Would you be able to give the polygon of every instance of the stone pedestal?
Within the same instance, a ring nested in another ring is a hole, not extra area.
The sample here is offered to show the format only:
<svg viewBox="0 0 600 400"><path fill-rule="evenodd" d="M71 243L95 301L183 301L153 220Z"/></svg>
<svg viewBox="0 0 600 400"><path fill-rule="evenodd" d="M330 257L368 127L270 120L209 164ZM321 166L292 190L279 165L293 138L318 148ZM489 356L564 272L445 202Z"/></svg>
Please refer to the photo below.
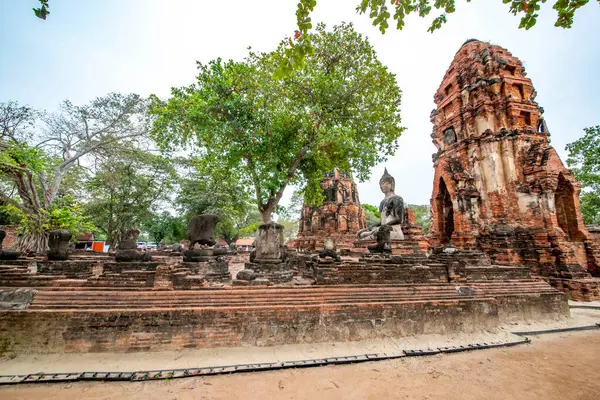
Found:
<svg viewBox="0 0 600 400"><path fill-rule="evenodd" d="M251 255L250 262L245 264L245 269L249 269L253 271L257 281L262 282L283 283L291 280L293 276L293 272L284 260L285 256L285 250L283 246L283 226L272 222L272 223L260 225L258 237L256 241L256 248L253 255Z"/></svg>
<svg viewBox="0 0 600 400"><path fill-rule="evenodd" d="M421 243L416 240L391 240L390 243L391 250L391 254L405 255L412 254L419 254L426 255L426 249L423 249ZM363 240L355 242L355 252L360 253L368 253L368 246L376 246L378 241L372 240Z"/></svg>
<svg viewBox="0 0 600 400"><path fill-rule="evenodd" d="M229 271L229 266L223 257L228 251L225 249L215 249L209 248L207 249L192 249L184 252L184 260L181 266L190 270L193 274L192 278L197 281L197 280L202 278L208 282L225 282L231 280L231 275Z"/></svg>
<svg viewBox="0 0 600 400"><path fill-rule="evenodd" d="M50 249L47 254L48 260L68 260L68 248L72 235L70 231L62 229L49 232L49 237L48 244Z"/></svg>
<svg viewBox="0 0 600 400"><path fill-rule="evenodd" d="M293 276L293 272L288 264L280 260L257 260L245 264L245 270L249 269L253 271L256 279L256 281L268 283L283 283L291 281Z"/></svg>
<svg viewBox="0 0 600 400"><path fill-rule="evenodd" d="M326 237L323 243L323 249L319 254L319 259L325 259L329 258L334 260L336 261L340 261L340 258L336 251L336 246L335 241L330 237Z"/></svg>
<svg viewBox="0 0 600 400"><path fill-rule="evenodd" d="M258 235L256 242L255 259L264 260L282 260L284 255L283 246L283 231L284 227L281 225L271 222L272 223L260 225Z"/></svg>
<svg viewBox="0 0 600 400"><path fill-rule="evenodd" d="M150 254L141 252L137 250L137 239L140 233L139 229L128 229L125 233L121 239L116 252L115 257L116 261L119 262L144 261L144 262L153 260Z"/></svg>
<svg viewBox="0 0 600 400"><path fill-rule="evenodd" d="M204 249L193 249L187 250L183 252L183 262L205 262L210 261L214 259L219 256L227 255L227 249L215 248L208 248Z"/></svg>

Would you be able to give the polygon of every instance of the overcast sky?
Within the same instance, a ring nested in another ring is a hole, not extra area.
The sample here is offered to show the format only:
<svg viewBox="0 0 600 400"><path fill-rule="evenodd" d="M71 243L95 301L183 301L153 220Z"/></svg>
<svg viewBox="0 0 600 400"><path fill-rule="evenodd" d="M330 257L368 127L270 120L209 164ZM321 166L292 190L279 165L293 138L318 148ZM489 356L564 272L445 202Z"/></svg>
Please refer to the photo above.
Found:
<svg viewBox="0 0 600 400"><path fill-rule="evenodd" d="M196 73L196 60L206 62L217 57L243 59L249 45L256 50L270 51L283 37L294 32L296 1L286 0L189 0L50 0L51 12L46 22L36 18L30 9L39 5L37 0L0 0L0 101L13 100L38 108L52 110L65 98L79 104L112 91L133 92L146 96L153 93L166 98L171 87L192 84ZM538 94L537 100L544 109L553 144L564 160L566 144L580 137L584 127L600 124L600 4L592 1L578 12L572 30L553 27L556 16L551 2L544 5L536 26L528 31L518 30L519 18L511 15L501 0L457 1L457 10L442 29L433 34L426 31L431 19L409 18L403 31L390 30L384 36L372 26L367 16L356 14L355 7L359 0L319 0L312 22L324 22L330 26L342 21L353 22L358 31L369 37L381 60L394 73L403 92L402 107L403 124L407 129L399 141L399 151L384 164L396 180L396 191L410 204L428 204L431 195L433 175L430 112L434 107L433 96L456 52L466 39L475 38L505 47L523 62ZM377 183L383 171L383 164L374 169L371 180L358 185L362 202L378 205L382 197Z"/></svg>

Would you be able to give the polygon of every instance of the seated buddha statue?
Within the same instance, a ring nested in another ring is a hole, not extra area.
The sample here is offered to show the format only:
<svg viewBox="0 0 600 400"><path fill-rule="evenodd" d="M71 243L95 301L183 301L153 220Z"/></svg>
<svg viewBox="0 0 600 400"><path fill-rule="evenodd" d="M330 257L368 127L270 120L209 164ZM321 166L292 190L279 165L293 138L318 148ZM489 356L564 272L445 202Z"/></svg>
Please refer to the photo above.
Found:
<svg viewBox="0 0 600 400"><path fill-rule="evenodd" d="M358 240L377 240L377 233L383 225L391 227L390 240L404 240L404 236L400 225L404 222L404 203L402 197L394 194L395 184L395 180L388 172L386 168L384 173L380 179L379 183L381 191L386 195L379 205L380 219L380 223L371 228L367 228L359 231L357 235Z"/></svg>

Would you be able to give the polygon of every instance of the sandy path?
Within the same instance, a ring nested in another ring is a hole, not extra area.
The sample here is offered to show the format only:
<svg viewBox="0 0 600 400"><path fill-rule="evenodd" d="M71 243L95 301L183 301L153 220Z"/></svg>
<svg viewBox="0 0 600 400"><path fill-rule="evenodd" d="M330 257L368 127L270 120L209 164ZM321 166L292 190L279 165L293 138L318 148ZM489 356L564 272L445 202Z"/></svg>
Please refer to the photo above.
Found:
<svg viewBox="0 0 600 400"><path fill-rule="evenodd" d="M0 399L215 399L397 399L443 399L447 400L484 399L561 399L600 400L600 332L589 331L539 336L532 344L517 347L464 353L315 368L149 382L45 384L0 387Z"/></svg>

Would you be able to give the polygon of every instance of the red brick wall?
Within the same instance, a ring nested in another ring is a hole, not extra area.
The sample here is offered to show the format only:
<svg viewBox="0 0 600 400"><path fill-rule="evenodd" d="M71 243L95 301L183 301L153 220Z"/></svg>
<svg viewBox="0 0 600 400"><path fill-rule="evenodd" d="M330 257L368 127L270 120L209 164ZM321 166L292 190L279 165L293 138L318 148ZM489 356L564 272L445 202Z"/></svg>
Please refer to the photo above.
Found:
<svg viewBox="0 0 600 400"><path fill-rule="evenodd" d="M317 207L304 205L300 216L298 238L290 245L297 249L316 250L322 250L324 237L332 237L339 248L352 248L357 232L366 227L366 222L364 211L361 206L356 186L350 178L342 174L336 169L333 173L321 180L321 186L324 191L337 189L334 194L335 200L329 201L325 200L321 206ZM343 195L345 189L346 199Z"/></svg>
<svg viewBox="0 0 600 400"><path fill-rule="evenodd" d="M435 248L449 242L461 249L479 248L487 252L493 263L504 265L527 264L535 273L566 278L584 274L589 264L597 265L600 253L590 248L579 205L580 186L550 145L548 132L537 132L537 124L543 111L535 101L535 92L531 81L525 74L521 61L501 47L478 41L469 41L460 48L445 75L434 97L437 107L430 116L434 126L432 137L439 151L434 157L435 176L431 201L432 219L430 242ZM441 188L442 179L451 199L451 213ZM452 235L448 237L448 226L452 227Z"/></svg>
<svg viewBox="0 0 600 400"><path fill-rule="evenodd" d="M0 355L43 353L161 351L191 348L246 346L268 346L295 343L350 341L421 334L439 334L453 332L465 332L493 328L511 318L552 318L568 314L567 304L559 294L533 296L523 299L518 296L492 301L488 299L417 302L408 304L382 303L347 305L331 305L233 308L225 309L216 308L176 310L162 309L143 311L120 310L100 311L0 311Z"/></svg>
<svg viewBox="0 0 600 400"><path fill-rule="evenodd" d="M16 240L16 234L17 226L5 226L2 228L6 233L7 235L4 240L2 244L4 248L9 248Z"/></svg>

